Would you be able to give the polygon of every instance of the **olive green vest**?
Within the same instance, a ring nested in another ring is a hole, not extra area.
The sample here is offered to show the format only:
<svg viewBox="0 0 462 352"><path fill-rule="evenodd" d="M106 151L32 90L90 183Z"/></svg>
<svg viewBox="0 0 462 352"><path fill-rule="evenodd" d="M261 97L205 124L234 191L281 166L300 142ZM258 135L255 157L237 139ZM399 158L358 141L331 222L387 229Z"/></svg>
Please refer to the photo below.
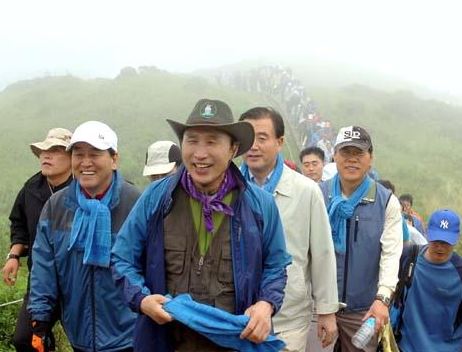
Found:
<svg viewBox="0 0 462 352"><path fill-rule="evenodd" d="M173 197L174 201L170 212L164 219L164 236L166 279L168 293L174 296L183 293L189 293L195 301L217 307L231 313L235 313L235 296L230 235L230 220L228 216L224 217L219 227L215 229L212 241L204 257L200 255L198 243L199 237L194 224L189 197L181 186L175 190ZM208 340L179 324L175 324L174 338L177 351L221 351L225 350L213 345L207 346Z"/></svg>

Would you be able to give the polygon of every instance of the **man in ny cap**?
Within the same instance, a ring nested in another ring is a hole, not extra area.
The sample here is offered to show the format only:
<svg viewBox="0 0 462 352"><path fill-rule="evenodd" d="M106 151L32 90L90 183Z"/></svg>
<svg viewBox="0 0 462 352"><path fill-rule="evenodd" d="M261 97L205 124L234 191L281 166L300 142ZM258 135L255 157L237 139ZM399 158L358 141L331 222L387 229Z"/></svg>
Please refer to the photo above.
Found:
<svg viewBox="0 0 462 352"><path fill-rule="evenodd" d="M68 187L54 194L44 206L37 229L37 236L33 248L33 263L31 275L31 290L28 310L33 321L34 341L39 345L44 338L54 309L61 306L61 321L71 345L75 351L131 351L135 315L125 306L122 291L114 285L109 267L112 244L119 229L139 195L135 187L126 182L117 170L118 166L117 137L114 131L106 124L96 121L88 121L77 127L67 148L71 152L72 170L75 178Z"/></svg>
<svg viewBox="0 0 462 352"><path fill-rule="evenodd" d="M67 186L72 181L71 170L71 162L70 153L65 150L69 144L72 134L69 130L62 128L53 128L48 133L44 141L34 143L30 145L32 151L39 160L40 164L40 171L27 180L17 196L9 217L11 224L11 246L2 270L4 282L10 286L15 284L21 256L28 256L27 263L30 272L32 264L31 250L36 236L36 228L42 208L50 196L55 192ZM20 309L13 339L13 343L17 351L35 351L31 345L32 337L31 322L26 309L29 295L29 285L22 304ZM58 315L54 314L51 320L49 333L51 346L54 350L54 340L51 333L51 329Z"/></svg>
<svg viewBox="0 0 462 352"><path fill-rule="evenodd" d="M270 195L248 184L231 159L244 153L251 147L254 137L252 126L247 122L234 122L231 110L227 104L218 100L201 99L195 106L185 124L171 120L167 120L179 138L181 145L183 165L175 175L151 184L145 191L122 227L113 250L114 277L124 288L127 300L134 311L140 313L135 330L135 351L152 351L152 346L156 346L156 351L228 351L176 321L163 308L167 293L173 296L183 293L189 293L195 301L220 308L231 313L250 315L250 320L246 328L242 331L241 338L257 343L263 342L271 331L271 317L281 306L286 279L285 268L291 259L286 252L282 228L277 208Z"/></svg>
<svg viewBox="0 0 462 352"><path fill-rule="evenodd" d="M406 352L431 351L462 351L462 258L454 252L454 247L458 243L460 234L460 218L454 211L447 209L440 209L431 215L428 225L428 245L421 247L413 271L410 287L406 287L403 296L401 319L401 326L399 330L400 339L398 343L400 350ZM410 255L410 249L403 252L402 263L406 263L406 257Z"/></svg>
<svg viewBox="0 0 462 352"><path fill-rule="evenodd" d="M376 332L389 321L388 308L390 298L398 279L399 260L402 250L402 221L399 201L391 192L368 176L373 160L373 148L370 136L364 128L356 126L340 128L335 145L334 157L338 172L333 178L321 184L330 220L337 264L337 280L339 300L346 304L346 308L337 313L339 336L338 343L344 351L360 351L351 344L351 338L368 317L374 317ZM366 347L365 351L375 351L377 347L376 336Z"/></svg>
<svg viewBox="0 0 462 352"><path fill-rule="evenodd" d="M157 141L149 146L146 156L145 167L144 165L143 176L147 176L151 181L155 181L170 175L173 174L181 163L181 152L178 146L174 142L168 141Z"/></svg>

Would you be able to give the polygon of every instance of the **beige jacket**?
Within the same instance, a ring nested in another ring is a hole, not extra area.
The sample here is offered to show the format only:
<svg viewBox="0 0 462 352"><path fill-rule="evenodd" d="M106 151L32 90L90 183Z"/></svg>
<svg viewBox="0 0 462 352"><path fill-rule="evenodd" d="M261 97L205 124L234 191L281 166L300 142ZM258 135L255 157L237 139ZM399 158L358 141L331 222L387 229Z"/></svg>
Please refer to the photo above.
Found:
<svg viewBox="0 0 462 352"><path fill-rule="evenodd" d="M284 165L283 173L274 194L281 218L285 234L287 248L292 257L292 263L287 269L288 279L285 291L285 297L281 309L273 319L274 329L276 333L308 325L311 320L313 306L319 314L335 313L338 309L338 298L336 276L336 262L329 221L321 190L315 182Z"/></svg>

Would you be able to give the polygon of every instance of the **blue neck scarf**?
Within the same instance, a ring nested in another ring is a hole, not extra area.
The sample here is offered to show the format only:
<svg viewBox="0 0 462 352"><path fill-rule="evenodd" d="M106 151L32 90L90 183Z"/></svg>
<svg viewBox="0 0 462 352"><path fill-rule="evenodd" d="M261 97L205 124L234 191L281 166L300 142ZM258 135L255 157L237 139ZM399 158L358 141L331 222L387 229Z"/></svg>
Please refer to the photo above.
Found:
<svg viewBox="0 0 462 352"><path fill-rule="evenodd" d="M333 185L332 192L332 198L327 208L331 227L332 229L332 234L335 250L340 253L345 253L346 249L346 220L352 217L355 209L361 200L367 193L372 182L372 179L367 175L362 182L348 199L343 198L342 195L339 176L337 173L332 180Z"/></svg>
<svg viewBox="0 0 462 352"><path fill-rule="evenodd" d="M69 251L75 248L84 248L83 264L88 265L93 265L108 268L110 263L111 239L111 213L108 206L112 198L113 190L116 183L117 173L114 171L111 186L101 200L86 198L82 191L79 183L77 181L76 190L76 196L79 206L76 211L72 226L68 250Z"/></svg>
<svg viewBox="0 0 462 352"><path fill-rule="evenodd" d="M272 174L267 183L262 186L263 189L271 194L273 194L280 179L283 171L284 160L281 154L278 154L276 164ZM243 162L240 168L240 170L246 181L252 182L249 168L247 164Z"/></svg>

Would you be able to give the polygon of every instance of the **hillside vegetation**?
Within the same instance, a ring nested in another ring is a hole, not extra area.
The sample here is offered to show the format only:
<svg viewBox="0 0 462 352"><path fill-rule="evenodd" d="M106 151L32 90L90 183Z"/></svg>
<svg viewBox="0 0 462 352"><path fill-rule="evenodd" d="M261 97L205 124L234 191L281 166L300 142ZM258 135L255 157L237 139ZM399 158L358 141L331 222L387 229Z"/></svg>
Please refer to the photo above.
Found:
<svg viewBox="0 0 462 352"><path fill-rule="evenodd" d="M309 92L318 104L319 110L338 127L343 125L358 124L367 128L371 133L375 149L375 164L382 178L389 179L396 185L398 194L409 193L414 195L416 208L426 216L439 207L450 207L462 213L462 191L458 185L462 175L461 163L462 159L462 109L447 105L438 101L422 100L407 92L386 93L361 86L350 86L342 89L317 88Z"/></svg>
<svg viewBox="0 0 462 352"><path fill-rule="evenodd" d="M231 106L236 118L244 111L256 105L272 105L279 109L278 103L266 96L218 86L204 76L175 75L152 67L145 67L137 70L130 68L123 69L118 77L112 80L106 79L83 80L72 76L42 78L13 84L0 93L0 151L0 255L6 254L9 246L9 228L8 215L16 194L26 179L38 170L38 163L28 147L29 143L42 140L47 130L53 127L65 127L72 130L85 120L100 120L109 124L118 134L122 173L141 188L148 182L141 176L147 146L156 140L176 138L166 122L166 118L185 121L195 102L204 97L223 99ZM308 76L300 75L301 80L307 88L307 93L316 103L319 112L325 120L330 120L336 129L344 125L359 124L370 130L374 144L375 164L381 176L395 183L398 193L411 192L415 197L415 208L427 217L435 208L448 207L462 213L462 190L458 185L462 175L462 109L433 100L423 100L406 91L385 92L358 85L328 87L324 85L313 85ZM0 329L0 350L9 350L16 305L1 310ZM1 303L22 297L26 273L23 272L19 289L2 286L0 290ZM297 159L297 151L289 129L287 135L289 148L285 149L286 157Z"/></svg>

